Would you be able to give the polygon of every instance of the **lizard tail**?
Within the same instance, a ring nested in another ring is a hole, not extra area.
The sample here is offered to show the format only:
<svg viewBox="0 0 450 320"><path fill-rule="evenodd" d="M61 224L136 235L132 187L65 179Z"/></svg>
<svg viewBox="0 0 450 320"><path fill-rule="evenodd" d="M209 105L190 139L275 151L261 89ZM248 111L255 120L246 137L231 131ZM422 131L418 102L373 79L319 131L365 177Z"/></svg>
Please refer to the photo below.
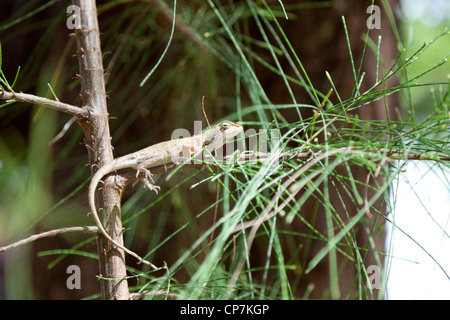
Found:
<svg viewBox="0 0 450 320"><path fill-rule="evenodd" d="M134 252L119 244L109 235L103 226L100 220L96 209L95 202L95 192L98 184L103 176L109 173L107 168L102 167L95 173L93 177L89 186L89 203L90 211L95 221L98 228L104 237L117 247L139 260L139 263L143 263L151 267L156 270L159 269L155 265L144 259L138 255Z"/></svg>

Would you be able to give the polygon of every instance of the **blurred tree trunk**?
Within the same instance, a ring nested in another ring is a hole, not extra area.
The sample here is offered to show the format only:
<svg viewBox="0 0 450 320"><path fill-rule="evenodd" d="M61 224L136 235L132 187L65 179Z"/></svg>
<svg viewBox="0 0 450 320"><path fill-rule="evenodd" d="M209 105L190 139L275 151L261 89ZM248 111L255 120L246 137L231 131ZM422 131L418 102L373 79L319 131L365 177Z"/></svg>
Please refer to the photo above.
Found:
<svg viewBox="0 0 450 320"><path fill-rule="evenodd" d="M305 9L297 10L295 19L279 19L286 35L305 68L308 75L316 90L325 94L332 88L325 74L325 70L330 74L342 100L350 98L355 84L345 31L343 25L342 16L345 16L355 68L359 67L363 51L364 40L367 30L367 21L370 15L367 11L372 1L347 0L343 1L331 1L331 7ZM302 296L308 288L313 288L310 298L329 298L330 283L328 261L328 257L308 274L304 274L302 269L292 272L291 277L299 281L295 296ZM387 69L394 63L398 54L397 43L391 28L388 17L381 4L376 1L381 9L380 16L381 28L370 30L369 37L377 44L378 35L382 35L381 50L382 59L379 78L383 75L383 62ZM262 67L257 72L268 97L274 103L291 103L286 87L281 78L274 77L270 71ZM394 119L397 97L392 95L360 109L356 113L362 119L386 120L386 110L389 110L390 118ZM311 222L325 236L327 228L323 203L318 205L312 197L302 209L301 215ZM301 260L304 268L310 260L325 245L324 241L313 241L303 238L296 244L297 248L302 245L298 258L286 256L284 261ZM333 206L341 216L344 222L348 221L346 210L351 215L356 213L361 207L353 204L343 191L334 192L330 187L330 196ZM363 92L376 82L376 54L367 46L361 70L365 75L361 91ZM339 287L343 289L351 286L357 271L354 264L338 253L339 277ZM373 237L378 251L384 251L383 221L378 217L379 232ZM295 96L298 103L314 104L303 89L296 87ZM360 168L352 168L353 177L365 184L368 173ZM367 247L368 236L361 227L357 235L359 247ZM291 227L297 232L310 233L310 230L303 224L298 222ZM298 121L298 117L293 109L284 115L289 122ZM368 253L364 258L365 267L375 263L374 256ZM371 192L360 186L359 193L371 198ZM287 63L282 67L288 75L295 76ZM377 219L377 214L366 214L366 219ZM330 98L335 104L339 102L334 92ZM396 5L398 1L390 1L391 8ZM345 168L340 173L348 176ZM341 206L341 197L346 207ZM305 111L304 118L310 116ZM275 6L277 0L270 3ZM286 250L287 255L292 251Z"/></svg>

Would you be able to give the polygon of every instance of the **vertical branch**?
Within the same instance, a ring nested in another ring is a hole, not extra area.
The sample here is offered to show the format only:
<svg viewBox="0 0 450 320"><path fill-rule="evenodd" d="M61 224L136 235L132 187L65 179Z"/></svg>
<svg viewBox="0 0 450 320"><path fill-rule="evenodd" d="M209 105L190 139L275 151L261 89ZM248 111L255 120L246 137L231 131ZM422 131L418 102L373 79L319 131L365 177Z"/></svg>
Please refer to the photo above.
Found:
<svg viewBox="0 0 450 320"><path fill-rule="evenodd" d="M81 95L83 106L89 107L90 115L87 120L80 122L85 134L85 141L88 151L92 174L96 172L100 167L113 160L111 141L109 129L105 86L100 37L95 0L74 0L73 4L80 8L80 28L75 30L81 87ZM112 280L101 280L102 299L129 299L128 285L126 280L113 280L124 278L126 273L124 252L112 245L105 239L99 235L97 242L99 258L99 267L101 276ZM105 183L105 187L97 189L97 206L103 208L103 223L110 235L119 243L123 243L120 205L121 193Z"/></svg>

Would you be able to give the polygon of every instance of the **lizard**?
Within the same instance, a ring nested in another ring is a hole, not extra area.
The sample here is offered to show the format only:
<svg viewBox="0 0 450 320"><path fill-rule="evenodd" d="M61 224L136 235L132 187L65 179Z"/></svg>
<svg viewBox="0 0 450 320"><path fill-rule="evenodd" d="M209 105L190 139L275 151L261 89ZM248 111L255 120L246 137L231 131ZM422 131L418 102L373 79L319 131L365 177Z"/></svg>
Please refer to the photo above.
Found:
<svg viewBox="0 0 450 320"><path fill-rule="evenodd" d="M137 170L136 176L145 175L140 180L144 182L149 189L158 193L160 187L155 185L149 168L165 165L170 163L174 163L178 164L180 159L185 156L191 157L204 149L208 149L211 153L224 145L243 131L243 127L230 121L222 121L222 122L206 129L200 134L191 137L181 138L159 143L115 159L101 167L93 176L90 183L88 191L89 208L98 229L106 239L116 246L142 262L156 269L154 265L137 255L137 254L116 242L107 232L100 221L95 204L95 192L99 183L103 177L111 173L122 169L129 168ZM149 179L154 183L150 184Z"/></svg>

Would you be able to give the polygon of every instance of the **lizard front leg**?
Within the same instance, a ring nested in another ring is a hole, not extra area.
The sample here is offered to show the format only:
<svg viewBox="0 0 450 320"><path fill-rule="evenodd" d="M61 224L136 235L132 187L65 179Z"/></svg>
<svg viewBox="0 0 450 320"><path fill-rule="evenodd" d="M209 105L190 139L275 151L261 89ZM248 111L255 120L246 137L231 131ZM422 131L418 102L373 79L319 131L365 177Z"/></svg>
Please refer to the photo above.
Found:
<svg viewBox="0 0 450 320"><path fill-rule="evenodd" d="M160 187L155 185L155 183L153 179L153 174L147 169L143 166L141 166L137 168L136 177L138 179L146 185L149 189L155 191L157 195L158 193L158 192L160 189ZM152 183L149 182L150 179Z"/></svg>

